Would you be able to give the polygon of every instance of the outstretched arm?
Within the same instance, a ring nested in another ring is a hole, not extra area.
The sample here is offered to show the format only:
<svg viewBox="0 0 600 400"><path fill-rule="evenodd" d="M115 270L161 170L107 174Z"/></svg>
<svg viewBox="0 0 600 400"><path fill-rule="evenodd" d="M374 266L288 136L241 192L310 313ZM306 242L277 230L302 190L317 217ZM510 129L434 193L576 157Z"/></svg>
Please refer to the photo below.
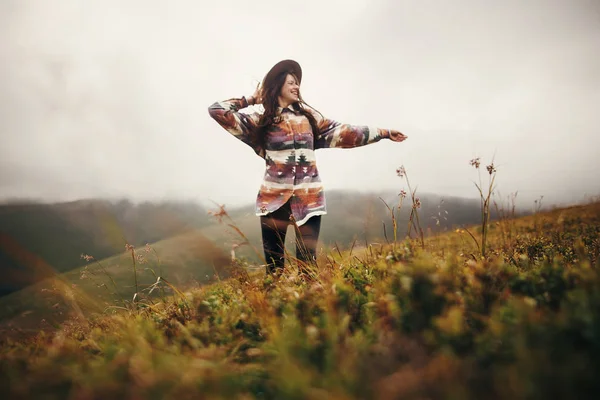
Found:
<svg viewBox="0 0 600 400"><path fill-rule="evenodd" d="M406 139L407 136L398 131L366 126L359 126L347 124L342 124L336 121L322 117L316 113L313 113L317 121L319 131L315 136L315 149L320 148L350 148L362 146L377 142L383 139L388 139L400 142Z"/></svg>
<svg viewBox="0 0 600 400"><path fill-rule="evenodd" d="M239 112L239 110L254 104L254 97L244 97L231 99L214 103L208 109L210 116L222 126L227 131L240 140L254 148L253 138L252 134L256 128L258 123L259 117L258 113L248 114Z"/></svg>

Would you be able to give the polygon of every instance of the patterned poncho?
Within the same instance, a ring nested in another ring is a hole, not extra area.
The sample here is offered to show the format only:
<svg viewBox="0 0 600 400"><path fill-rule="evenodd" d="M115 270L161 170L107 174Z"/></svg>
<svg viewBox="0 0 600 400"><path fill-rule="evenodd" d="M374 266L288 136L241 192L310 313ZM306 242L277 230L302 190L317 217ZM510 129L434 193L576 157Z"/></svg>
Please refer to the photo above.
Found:
<svg viewBox="0 0 600 400"><path fill-rule="evenodd" d="M254 142L252 132L256 129L260 116L259 112L243 113L238 111L251 105L245 97L241 97L213 103L208 109L210 116L235 137L253 148L256 153L265 159L266 167L264 178L257 196L255 212L257 216L263 216L275 211L291 199L291 208L296 224L300 226L313 216L326 214L326 203L322 184L316 164L315 150L323 148L352 148L377 142L383 138L389 138L390 130L364 126L356 126L340 123L323 117L317 112L309 108L305 107L316 119L319 132L313 132L308 119L290 107L278 109L277 122L271 125L265 132L264 147Z"/></svg>

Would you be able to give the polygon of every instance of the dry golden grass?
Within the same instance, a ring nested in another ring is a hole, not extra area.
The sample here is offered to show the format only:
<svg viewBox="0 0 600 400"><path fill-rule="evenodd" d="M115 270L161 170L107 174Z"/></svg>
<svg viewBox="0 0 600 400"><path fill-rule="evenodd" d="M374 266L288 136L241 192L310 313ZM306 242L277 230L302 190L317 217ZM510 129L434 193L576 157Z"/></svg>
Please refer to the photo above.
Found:
<svg viewBox="0 0 600 400"><path fill-rule="evenodd" d="M529 217L491 221L485 257L469 234L460 229L435 237L400 240L386 245L372 245L343 252L333 249L320 255L314 280L301 279L293 262L278 280L236 264L229 278L179 294L168 288L164 298L159 292L94 315L77 313L59 328L28 337L3 339L0 356L0 390L15 398L158 398L335 399L458 398L462 399L565 398L591 398L600 389L597 377L600 370L600 203L537 213ZM88 308L86 297L71 290L71 311ZM473 236L482 234L473 227ZM69 292L68 286L56 289Z"/></svg>

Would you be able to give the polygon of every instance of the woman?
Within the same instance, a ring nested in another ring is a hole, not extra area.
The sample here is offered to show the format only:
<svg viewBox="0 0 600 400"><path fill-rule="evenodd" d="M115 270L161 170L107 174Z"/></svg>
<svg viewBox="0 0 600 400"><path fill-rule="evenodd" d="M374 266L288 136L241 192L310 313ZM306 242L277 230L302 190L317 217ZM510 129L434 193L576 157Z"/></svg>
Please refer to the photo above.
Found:
<svg viewBox="0 0 600 400"><path fill-rule="evenodd" d="M300 94L302 70L299 64L292 60L283 60L275 65L265 76L261 85L252 96L231 99L212 104L209 108L209 113L223 128L248 145L266 162L266 172L257 197L255 212L260 218L264 252L267 263L267 273L280 273L284 265L284 250L286 231L289 224L294 224L296 235L296 258L303 263L314 263L322 215L326 215L326 206L322 183L317 168L314 150L325 148L352 148L377 142L382 139L390 139L399 143L408 137L394 130L344 124L326 118L305 103ZM255 104L263 104L264 113L243 113L239 110Z"/></svg>

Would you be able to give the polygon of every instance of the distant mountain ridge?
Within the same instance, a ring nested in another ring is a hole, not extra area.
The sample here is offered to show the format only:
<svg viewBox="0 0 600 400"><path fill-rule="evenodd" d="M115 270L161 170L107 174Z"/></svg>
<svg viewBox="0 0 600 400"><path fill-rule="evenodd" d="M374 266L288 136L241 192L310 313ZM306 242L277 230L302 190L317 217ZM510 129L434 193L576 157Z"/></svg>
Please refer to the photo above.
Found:
<svg viewBox="0 0 600 400"><path fill-rule="evenodd" d="M91 254L98 260L123 252L125 243L141 246L192 231L201 231L228 255L232 245L205 206L196 203L171 201L134 203L128 200L114 201L89 199L70 202L49 204L23 202L0 205L0 270L5 278L0 285L0 296L38 281L57 272L63 272L83 265L80 254ZM393 237L390 214L382 199L391 207L397 208L400 198L394 191L368 192L331 190L327 194L328 214L322 224L320 240L324 245L337 245L342 248L349 246L355 241L359 243ZM478 223L480 216L479 199L468 199L421 193L419 213L422 227L427 234L466 224ZM260 249L260 228L252 203L246 206L226 209L233 220L244 232L256 248ZM411 203L409 198L405 198L398 219L398 236L403 237L406 232Z"/></svg>

